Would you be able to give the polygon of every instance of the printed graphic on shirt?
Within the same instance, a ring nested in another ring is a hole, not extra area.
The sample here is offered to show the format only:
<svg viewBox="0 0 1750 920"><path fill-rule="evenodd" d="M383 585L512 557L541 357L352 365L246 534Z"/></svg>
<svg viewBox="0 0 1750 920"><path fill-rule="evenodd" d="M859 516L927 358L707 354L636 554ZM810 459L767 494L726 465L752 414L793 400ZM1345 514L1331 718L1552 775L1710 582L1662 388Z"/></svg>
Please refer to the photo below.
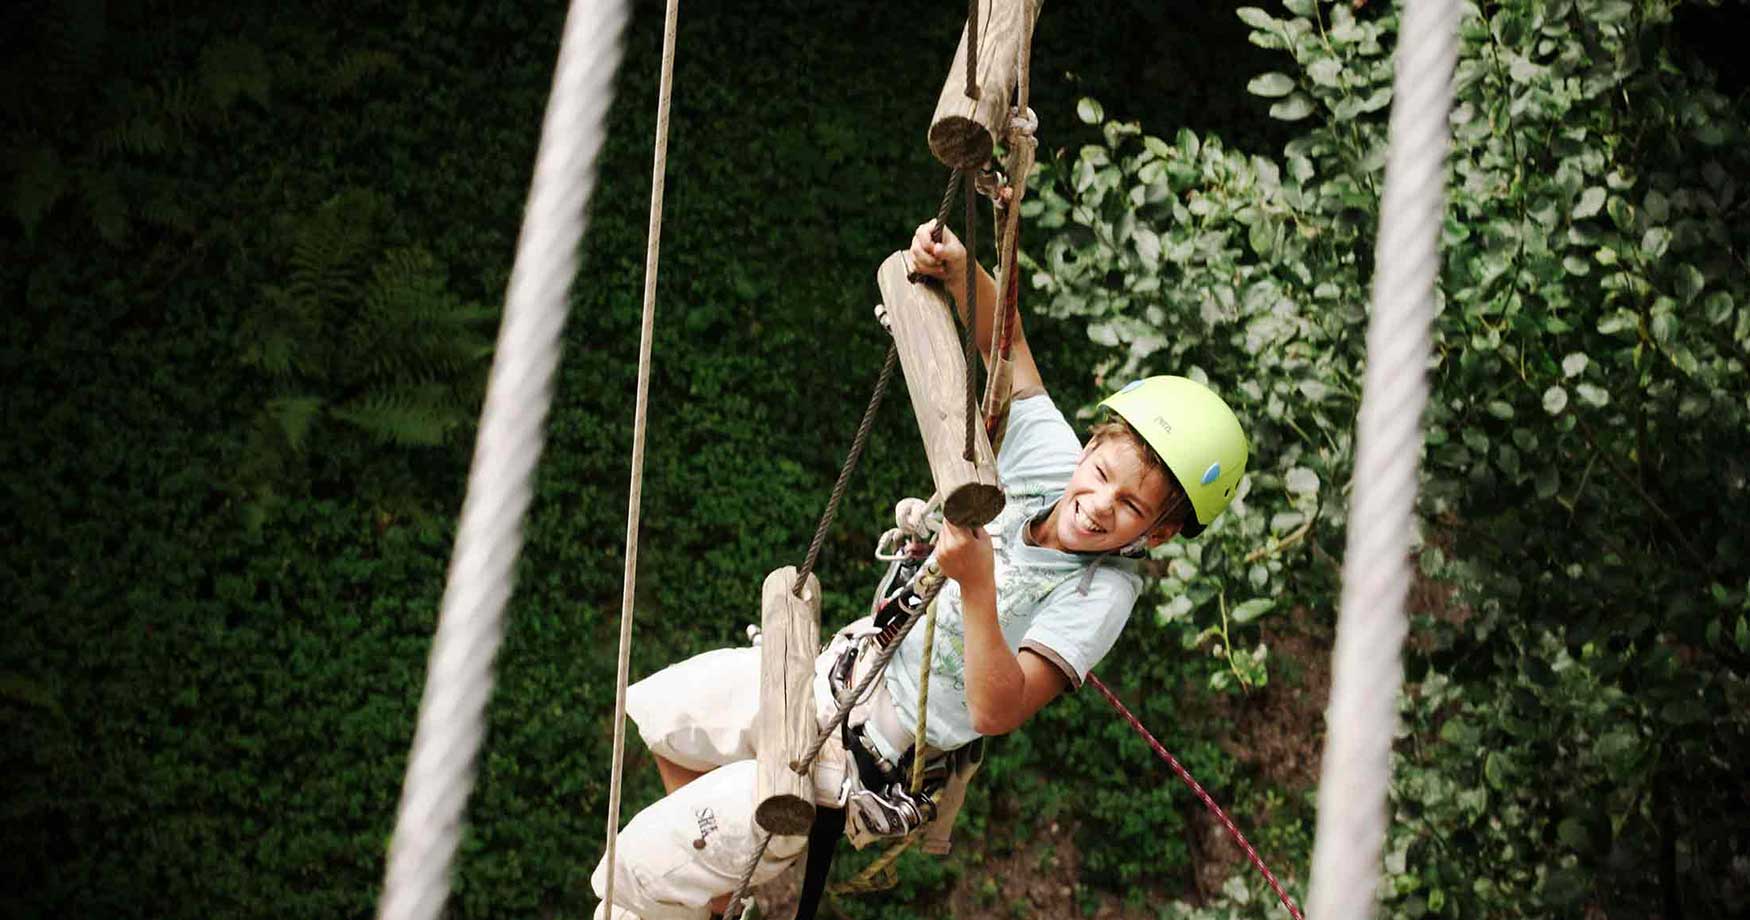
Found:
<svg viewBox="0 0 1750 920"><path fill-rule="evenodd" d="M988 528L993 532L994 575L997 587L997 620L1006 637L1018 644L1018 638L1010 635L1017 627L1017 618L1033 612L1044 598L1067 579L1065 573L1018 565L1013 560L1013 547L1020 542L1026 522L1049 507L1049 501L1036 500L1011 504ZM964 614L961 596L956 587L944 590L936 603L937 629L932 658L932 674L946 679L956 691L965 691L965 649Z"/></svg>

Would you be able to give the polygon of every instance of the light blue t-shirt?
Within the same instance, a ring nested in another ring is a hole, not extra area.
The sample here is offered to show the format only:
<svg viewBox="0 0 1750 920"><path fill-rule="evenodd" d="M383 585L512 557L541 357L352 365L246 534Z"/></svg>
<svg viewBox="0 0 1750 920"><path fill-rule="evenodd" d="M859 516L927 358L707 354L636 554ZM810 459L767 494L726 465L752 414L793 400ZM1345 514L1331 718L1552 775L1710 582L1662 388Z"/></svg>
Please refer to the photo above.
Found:
<svg viewBox="0 0 1750 920"><path fill-rule="evenodd" d="M1042 394L1014 401L997 467L1007 500L1003 512L985 527L992 537L999 624L1011 651L1032 650L1058 667L1075 689L1113 646L1126 623L1143 584L1134 562L1114 556L1098 557L1061 552L1036 546L1026 536L1027 524L1050 509L1062 493L1077 464L1082 445L1050 397ZM954 749L976 738L965 696L965 637L959 585L950 579L936 599L937 620L926 729L928 743L942 750ZM903 726L915 726L924 631L921 622L899 646L884 677ZM1090 564L1096 566L1084 593L1079 589Z"/></svg>

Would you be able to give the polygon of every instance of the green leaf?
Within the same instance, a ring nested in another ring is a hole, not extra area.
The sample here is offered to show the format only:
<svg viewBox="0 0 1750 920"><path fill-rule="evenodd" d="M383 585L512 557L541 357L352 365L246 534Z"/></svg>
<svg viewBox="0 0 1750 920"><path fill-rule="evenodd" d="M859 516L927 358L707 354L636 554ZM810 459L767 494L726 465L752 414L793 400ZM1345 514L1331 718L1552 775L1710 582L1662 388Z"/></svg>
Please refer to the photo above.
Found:
<svg viewBox="0 0 1750 920"><path fill-rule="evenodd" d="M1559 822L1557 830L1558 838L1569 847L1576 850L1586 850L1590 844L1590 837L1583 823L1576 818L1570 817Z"/></svg>
<svg viewBox="0 0 1750 920"><path fill-rule="evenodd" d="M1571 378L1581 374L1588 368L1589 360L1587 354L1577 352L1568 354L1563 360L1561 365L1564 377Z"/></svg>
<svg viewBox="0 0 1750 920"><path fill-rule="evenodd" d="M1268 98L1277 98L1285 96L1295 90L1295 81L1290 77L1280 72L1268 72L1255 77L1247 83L1247 90L1252 94Z"/></svg>
<svg viewBox="0 0 1750 920"><path fill-rule="evenodd" d="M1630 731L1612 731L1599 738L1593 747L1593 754L1608 766L1615 768L1622 768L1630 765L1638 750L1639 744L1636 735Z"/></svg>
<svg viewBox="0 0 1750 920"><path fill-rule="evenodd" d="M1568 404L1569 399L1567 391L1562 386L1552 386L1543 391L1542 404L1545 411L1552 415L1558 414L1564 410Z"/></svg>
<svg viewBox="0 0 1750 920"><path fill-rule="evenodd" d="M1610 402L1608 391L1591 384L1582 383L1576 386L1576 391L1583 402L1593 406L1602 408Z"/></svg>
<svg viewBox="0 0 1750 920"><path fill-rule="evenodd" d="M1508 403L1499 399L1489 401L1486 406L1486 410L1492 417L1502 420L1511 420L1514 416L1514 408Z"/></svg>
<svg viewBox="0 0 1750 920"><path fill-rule="evenodd" d="M1606 192L1603 188L1594 186L1586 189L1571 211L1571 216L1575 219L1583 219L1592 217L1598 214L1604 205L1607 197Z"/></svg>
<svg viewBox="0 0 1750 920"><path fill-rule="evenodd" d="M1661 710L1661 716L1664 720L1673 724L1682 725L1697 723L1707 719L1709 714L1705 706L1699 700L1688 699L1671 702L1665 705Z"/></svg>
<svg viewBox="0 0 1750 920"><path fill-rule="evenodd" d="M1316 472L1306 467L1295 467L1288 471L1285 477L1285 487L1290 494L1316 494L1320 487L1320 479Z"/></svg>
<svg viewBox="0 0 1750 920"><path fill-rule="evenodd" d="M1677 279L1678 289L1684 304L1690 304L1705 287L1705 276L1694 266L1686 263L1679 266L1677 270Z"/></svg>
<svg viewBox="0 0 1750 920"><path fill-rule="evenodd" d="M1642 251L1650 258L1656 259L1662 257L1668 249L1672 238L1672 231L1664 227L1652 227L1643 235L1640 246Z"/></svg>
<svg viewBox="0 0 1750 920"><path fill-rule="evenodd" d="M1497 749L1486 754L1484 765L1484 778L1491 787L1498 790L1506 787L1508 780L1507 776L1508 766L1506 759Z"/></svg>
<svg viewBox="0 0 1750 920"><path fill-rule="evenodd" d="M1739 616L1734 632L1734 640L1740 652L1750 652L1750 622L1743 616Z"/></svg>
<svg viewBox="0 0 1750 920"><path fill-rule="evenodd" d="M1084 124L1097 124L1104 119L1103 108L1097 100L1089 97L1083 97L1077 101L1077 115Z"/></svg>
<svg viewBox="0 0 1750 920"><path fill-rule="evenodd" d="M1276 24L1276 20L1264 11L1255 7L1239 7L1235 12L1239 19L1252 28L1261 30L1268 29Z"/></svg>
<svg viewBox="0 0 1750 920"><path fill-rule="evenodd" d="M1669 203L1667 197L1655 190L1649 192L1643 202L1643 208L1649 219L1659 223L1665 222L1669 217Z"/></svg>
<svg viewBox="0 0 1750 920"><path fill-rule="evenodd" d="M1623 333L1632 333L1637 327L1637 320L1634 314L1624 310L1616 310L1601 317L1596 327L1599 333L1606 335L1615 335Z"/></svg>
<svg viewBox="0 0 1750 920"><path fill-rule="evenodd" d="M1699 361L1688 346L1679 344L1669 350L1671 360L1676 367L1687 376L1694 377L1700 370Z"/></svg>
<svg viewBox="0 0 1750 920"><path fill-rule="evenodd" d="M1337 57L1323 57L1312 62L1306 69L1307 74L1317 85L1334 88L1339 87L1341 82L1340 77L1343 67L1342 63Z"/></svg>
<svg viewBox="0 0 1750 920"><path fill-rule="evenodd" d="M1669 345L1675 335L1678 328L1678 321L1675 314L1669 311L1662 311L1653 313L1650 325L1650 330L1655 341L1661 345Z"/></svg>
<svg viewBox="0 0 1750 920"><path fill-rule="evenodd" d="M1310 115L1314 109L1314 102L1309 96L1300 92L1296 92L1271 106L1268 114L1273 118L1285 121L1295 121L1303 119Z"/></svg>
<svg viewBox="0 0 1750 920"><path fill-rule="evenodd" d="M1234 623L1245 624L1255 620L1272 609L1275 604L1275 600L1270 598L1255 598L1236 605L1230 612L1230 618Z"/></svg>
<svg viewBox="0 0 1750 920"><path fill-rule="evenodd" d="M1733 308L1733 299L1730 293L1723 291L1717 291L1708 295L1704 300L1703 305L1704 313L1708 321L1715 325L1723 325L1730 320Z"/></svg>

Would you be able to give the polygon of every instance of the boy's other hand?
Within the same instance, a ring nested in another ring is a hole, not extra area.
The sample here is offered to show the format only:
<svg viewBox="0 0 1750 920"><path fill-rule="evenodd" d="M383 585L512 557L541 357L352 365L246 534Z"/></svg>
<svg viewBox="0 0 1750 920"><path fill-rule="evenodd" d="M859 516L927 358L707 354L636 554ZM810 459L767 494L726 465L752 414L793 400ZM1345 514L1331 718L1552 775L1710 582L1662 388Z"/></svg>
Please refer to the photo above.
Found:
<svg viewBox="0 0 1750 920"><path fill-rule="evenodd" d="M920 224L914 234L909 251L914 271L919 274L943 280L965 279L967 253L964 246L951 230L943 228L941 242L931 239L937 223L933 220Z"/></svg>
<svg viewBox="0 0 1750 920"><path fill-rule="evenodd" d="M936 543L935 556L943 574L959 583L963 592L994 588L994 557L989 533L981 526L967 527L945 522Z"/></svg>

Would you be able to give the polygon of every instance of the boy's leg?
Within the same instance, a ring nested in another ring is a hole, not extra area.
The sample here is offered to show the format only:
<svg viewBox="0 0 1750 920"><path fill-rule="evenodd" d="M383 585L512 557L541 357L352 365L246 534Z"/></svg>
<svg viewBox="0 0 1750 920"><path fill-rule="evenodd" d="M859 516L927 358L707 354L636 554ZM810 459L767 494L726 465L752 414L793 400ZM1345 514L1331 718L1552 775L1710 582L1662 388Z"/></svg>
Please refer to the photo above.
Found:
<svg viewBox="0 0 1750 920"><path fill-rule="evenodd" d="M692 770L681 766L656 753L654 759L666 792L671 794L681 787L704 775L705 771Z"/></svg>
<svg viewBox="0 0 1750 920"><path fill-rule="evenodd" d="M716 767L754 757L755 728L759 706L760 650L754 646L708 651L660 670L627 688L627 716L635 723L642 739L658 760L665 785L671 792Z"/></svg>
<svg viewBox="0 0 1750 920"><path fill-rule="evenodd" d="M764 834L753 822L754 791L757 780L757 762L745 760L714 770L640 812L619 835L615 871L615 903L620 908L646 920L703 920L732 893ZM769 880L800 853L806 842L806 837L775 837L753 875L753 885ZM607 869L604 857L591 878L597 897L604 895ZM606 918L608 913L598 910L597 917Z"/></svg>

